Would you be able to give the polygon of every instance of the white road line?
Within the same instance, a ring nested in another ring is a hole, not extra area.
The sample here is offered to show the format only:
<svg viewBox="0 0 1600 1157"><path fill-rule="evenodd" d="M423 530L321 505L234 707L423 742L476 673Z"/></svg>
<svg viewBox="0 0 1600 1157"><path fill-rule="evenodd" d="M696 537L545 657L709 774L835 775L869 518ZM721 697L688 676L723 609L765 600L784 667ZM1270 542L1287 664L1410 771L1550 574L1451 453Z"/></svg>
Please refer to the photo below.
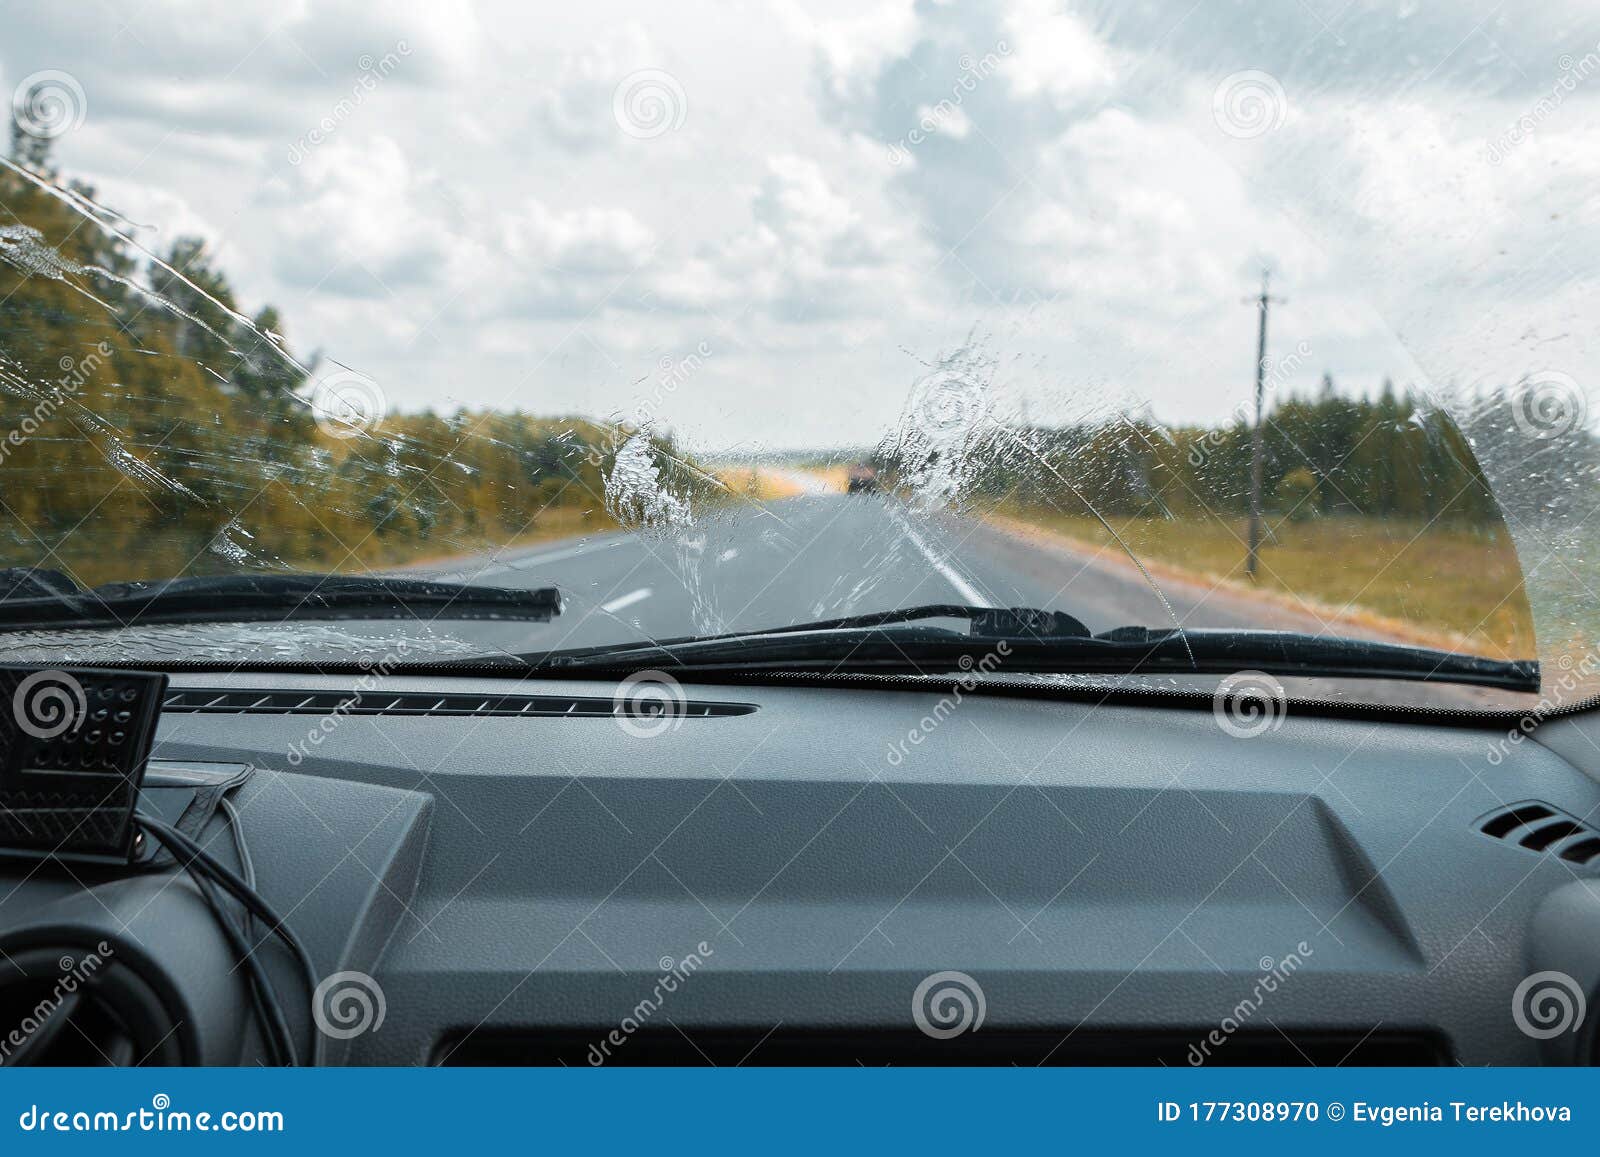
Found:
<svg viewBox="0 0 1600 1157"><path fill-rule="evenodd" d="M600 610L608 614L613 614L648 598L653 594L653 588L646 587L635 590L601 605Z"/></svg>
<svg viewBox="0 0 1600 1157"><path fill-rule="evenodd" d="M597 542L583 543L569 548L515 557L499 565L480 572L480 574L490 574L523 569L529 566L536 566L618 546L628 541L625 537Z"/></svg>
<svg viewBox="0 0 1600 1157"><path fill-rule="evenodd" d="M978 591L975 586L949 563L936 555L902 514L886 503L885 508L901 530L930 564L970 605L982 608L992 608L994 604Z"/></svg>

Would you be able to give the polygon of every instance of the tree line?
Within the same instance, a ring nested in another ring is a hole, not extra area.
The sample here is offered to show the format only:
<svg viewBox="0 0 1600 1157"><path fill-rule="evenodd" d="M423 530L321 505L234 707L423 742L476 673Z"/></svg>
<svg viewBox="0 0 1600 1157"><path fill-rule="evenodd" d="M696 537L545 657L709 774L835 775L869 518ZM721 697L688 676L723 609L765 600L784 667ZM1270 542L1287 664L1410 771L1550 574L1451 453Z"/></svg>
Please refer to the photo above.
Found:
<svg viewBox="0 0 1600 1157"><path fill-rule="evenodd" d="M554 525L571 533L614 523L603 499L609 466L632 428L578 418L543 417L521 411L389 412L368 428L319 411L316 393L323 366L292 353L278 312L269 305L246 317L227 277L198 238L179 237L152 261L122 238L134 227L98 204L93 187L58 179L42 141L13 130L12 167L0 171L0 565L52 567L87 582L242 568L350 569L481 549ZM707 480L663 439L653 438L651 450L668 486L690 497L708 497Z"/></svg>
<svg viewBox="0 0 1600 1157"><path fill-rule="evenodd" d="M1291 520L1351 516L1406 520L1482 528L1502 523L1501 508L1483 466L1492 464L1497 478L1514 481L1520 510L1554 510L1571 492L1575 473L1600 473L1600 449L1584 423L1528 417L1530 403L1523 386L1504 387L1462 396L1446 410L1386 381L1374 397L1353 396L1339 390L1329 374L1313 394L1275 398L1263 424L1263 507L1268 514ZM965 439L933 445L911 429L877 447L872 461L883 476L899 483L940 475L942 455L960 493L980 505L1006 501L1077 516L1108 515L1157 518L1244 517L1249 514L1253 421L1242 412L1219 425L1166 425L1147 416L1120 415L1061 427L975 422Z"/></svg>

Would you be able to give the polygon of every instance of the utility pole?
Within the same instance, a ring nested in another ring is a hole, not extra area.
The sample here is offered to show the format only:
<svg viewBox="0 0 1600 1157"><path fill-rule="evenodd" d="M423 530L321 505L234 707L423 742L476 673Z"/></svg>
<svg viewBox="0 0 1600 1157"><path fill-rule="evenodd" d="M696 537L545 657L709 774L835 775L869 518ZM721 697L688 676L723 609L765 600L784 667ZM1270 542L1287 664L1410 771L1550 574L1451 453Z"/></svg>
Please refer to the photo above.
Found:
<svg viewBox="0 0 1600 1157"><path fill-rule="evenodd" d="M1264 386L1268 316L1270 304L1282 303L1282 299L1272 297L1269 291L1269 271L1263 269L1260 295L1244 299L1246 304L1253 304L1257 307L1259 320L1255 378L1255 419L1252 432L1251 457L1250 513L1246 575L1253 580L1257 572L1259 551L1262 538L1262 500L1264 444Z"/></svg>

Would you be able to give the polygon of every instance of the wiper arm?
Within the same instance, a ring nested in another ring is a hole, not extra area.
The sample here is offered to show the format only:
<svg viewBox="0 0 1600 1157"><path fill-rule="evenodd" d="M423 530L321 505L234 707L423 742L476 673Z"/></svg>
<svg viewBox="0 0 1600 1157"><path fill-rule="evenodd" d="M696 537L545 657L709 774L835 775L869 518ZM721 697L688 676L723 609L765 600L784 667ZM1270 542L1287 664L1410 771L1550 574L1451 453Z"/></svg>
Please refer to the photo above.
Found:
<svg viewBox="0 0 1600 1157"><path fill-rule="evenodd" d="M968 621L970 635L983 638L1076 637L1091 637L1090 629L1076 618L1064 612L1031 608L991 608L960 604L924 604L890 611L869 613L764 630L752 634L759 637L830 630L868 628L941 619L962 619ZM740 634L722 638L744 638L752 635Z"/></svg>
<svg viewBox="0 0 1600 1157"><path fill-rule="evenodd" d="M328 574L240 575L113 583L83 590L57 572L16 568L0 572L0 630L118 627L134 621L143 624L404 618L463 620L549 621L562 610L557 588L513 589L411 579Z"/></svg>
<svg viewBox="0 0 1600 1157"><path fill-rule="evenodd" d="M541 672L606 675L628 673L649 665L700 673L770 671L844 671L928 675L970 671L977 665L994 672L1073 674L1229 674L1248 669L1292 677L1328 677L1468 684L1518 691L1537 691L1541 683L1536 660L1503 661L1407 645L1279 631L1211 629L1186 630L1122 627L1093 636L1074 619L1059 612L998 611L940 605L757 632L593 648L528 657L531 668ZM926 618L967 618L973 625L969 634L924 626L895 626Z"/></svg>

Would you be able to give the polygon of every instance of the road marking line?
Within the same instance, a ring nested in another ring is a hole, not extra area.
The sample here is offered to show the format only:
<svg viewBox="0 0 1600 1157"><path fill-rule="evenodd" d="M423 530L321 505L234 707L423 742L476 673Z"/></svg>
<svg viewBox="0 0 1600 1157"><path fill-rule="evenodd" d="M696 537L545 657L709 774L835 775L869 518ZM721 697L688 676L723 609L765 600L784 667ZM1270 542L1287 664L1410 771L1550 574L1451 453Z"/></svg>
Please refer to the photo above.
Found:
<svg viewBox="0 0 1600 1157"><path fill-rule="evenodd" d="M977 588L949 563L936 555L902 514L886 504L885 508L901 530L936 571L971 605L981 608L992 609L993 605Z"/></svg>
<svg viewBox="0 0 1600 1157"><path fill-rule="evenodd" d="M583 543L569 548L547 552L542 554L537 553L523 556L514 556L507 561L477 573L488 574L524 569L529 566L536 566L622 545L627 539L620 538L597 542Z"/></svg>
<svg viewBox="0 0 1600 1157"><path fill-rule="evenodd" d="M651 597L654 589L647 587L638 589L601 605L600 610L609 615Z"/></svg>

